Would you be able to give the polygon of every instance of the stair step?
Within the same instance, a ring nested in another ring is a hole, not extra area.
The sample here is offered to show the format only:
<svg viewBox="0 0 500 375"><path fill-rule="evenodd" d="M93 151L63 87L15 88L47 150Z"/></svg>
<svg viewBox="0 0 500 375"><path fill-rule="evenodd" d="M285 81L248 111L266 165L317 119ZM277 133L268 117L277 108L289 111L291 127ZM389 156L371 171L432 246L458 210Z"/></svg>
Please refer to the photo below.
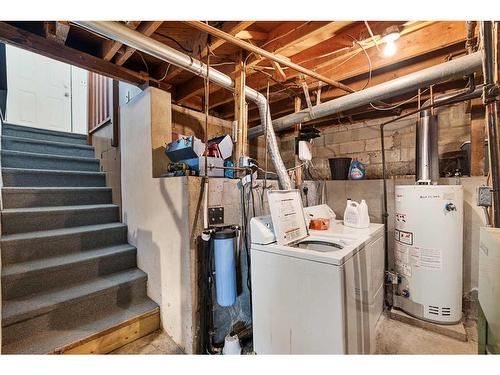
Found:
<svg viewBox="0 0 500 375"><path fill-rule="evenodd" d="M82 252L93 249L122 244L127 243L127 228L125 224L119 223L111 223L109 224L102 224L34 232L3 235L0 239L2 265L5 266L9 264L25 262L33 260L52 257L67 254Z"/></svg>
<svg viewBox="0 0 500 375"><path fill-rule="evenodd" d="M146 283L147 275L142 271L136 268L96 278L82 283L73 284L35 295L11 300L4 301L2 308L2 324L3 344L8 345L18 341L55 330L65 329L63 330L73 329L79 325L98 320L102 316L117 308L122 309L127 309L137 301L146 300Z"/></svg>
<svg viewBox="0 0 500 375"><path fill-rule="evenodd" d="M100 172L100 161L94 158L76 157L71 156L51 155L33 153L20 151L3 150L1 151L2 163L2 167L13 168L41 169L46 170L56 170L79 171Z"/></svg>
<svg viewBox="0 0 500 375"><path fill-rule="evenodd" d="M46 129L42 129L19 125L9 124L4 123L2 126L2 135L23 138L27 138L41 140L60 142L64 143L83 144L87 143L87 139L86 135L56 131Z"/></svg>
<svg viewBox="0 0 500 375"><path fill-rule="evenodd" d="M105 174L98 172L65 171L34 169L10 168L2 168L3 186L47 187L105 187Z"/></svg>
<svg viewBox="0 0 500 375"><path fill-rule="evenodd" d="M5 209L1 211L2 225L2 234L10 234L31 232L90 225L109 223L118 221L118 206L113 204L104 204L100 205L61 206L51 207L43 207L23 208Z"/></svg>
<svg viewBox="0 0 500 375"><path fill-rule="evenodd" d="M111 188L105 187L88 187L84 188L70 187L56 187L52 188L42 187L2 187L2 200L4 209L17 208L42 207L63 206L102 204L107 204L112 202L112 192Z"/></svg>
<svg viewBox="0 0 500 375"><path fill-rule="evenodd" d="M102 333L116 329L123 325L124 322L133 321L143 316L155 314L159 310L157 304L152 301L148 298L143 298L124 308L122 307L115 307L99 314L96 314L93 320L88 320L82 321L81 317L74 317L72 326L59 325L54 323L48 331L21 338L10 343L2 347L2 354L45 354L52 353L60 348L68 347L73 344L85 341ZM151 332L158 328L160 327L152 327ZM150 332L143 332L144 335Z"/></svg>
<svg viewBox="0 0 500 375"><path fill-rule="evenodd" d="M2 135L1 139L2 149L5 150L19 151L51 155L60 155L75 156L91 158L95 157L94 146L58 142L25 138L14 137Z"/></svg>
<svg viewBox="0 0 500 375"><path fill-rule="evenodd" d="M125 294L117 295L120 289L124 290L128 286L139 286L139 290L146 286L141 284L146 281L147 275L142 271L136 268L131 269L119 272L94 278L81 283L74 283L49 290L45 292L21 297L14 299L6 300L2 302L2 327L7 327L13 324L35 318L66 307L72 307L79 302L84 302L90 299L104 295L108 297L115 295L112 299L117 297L124 299L120 301L125 303L130 301L130 297ZM99 308L104 306L96 305Z"/></svg>
<svg viewBox="0 0 500 375"><path fill-rule="evenodd" d="M67 285L83 281L136 267L136 248L128 244L124 244L86 251L81 253L69 254L50 258L40 259L22 263L7 265L2 268L2 298L7 300L36 293L43 292L61 285Z"/></svg>

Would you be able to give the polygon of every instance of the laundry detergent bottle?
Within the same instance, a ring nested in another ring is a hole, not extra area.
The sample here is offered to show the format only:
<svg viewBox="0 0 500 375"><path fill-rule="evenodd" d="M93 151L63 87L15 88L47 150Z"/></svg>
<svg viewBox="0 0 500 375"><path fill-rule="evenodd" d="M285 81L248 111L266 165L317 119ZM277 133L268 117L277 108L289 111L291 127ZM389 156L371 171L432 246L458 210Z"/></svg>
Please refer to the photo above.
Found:
<svg viewBox="0 0 500 375"><path fill-rule="evenodd" d="M349 178L352 180L361 180L365 178L365 169L364 165L356 158L352 159L349 171Z"/></svg>

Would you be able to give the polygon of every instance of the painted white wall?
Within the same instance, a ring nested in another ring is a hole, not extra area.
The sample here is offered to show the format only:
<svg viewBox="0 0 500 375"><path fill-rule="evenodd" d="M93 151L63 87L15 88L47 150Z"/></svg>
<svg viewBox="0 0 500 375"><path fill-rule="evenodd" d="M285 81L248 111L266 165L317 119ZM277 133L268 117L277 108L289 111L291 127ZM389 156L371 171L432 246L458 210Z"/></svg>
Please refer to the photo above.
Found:
<svg viewBox="0 0 500 375"><path fill-rule="evenodd" d="M87 71L53 59L12 46L6 45L7 80L7 93L6 122L22 125L53 130L80 133L85 134L87 130Z"/></svg>
<svg viewBox="0 0 500 375"><path fill-rule="evenodd" d="M186 177L170 178L152 178L151 126L151 95L155 88L148 88L120 107L121 133L121 157L122 211L123 219L128 227L128 241L138 249L138 267L148 274L148 296L160 305L162 328L187 352L191 352L192 332L192 309L190 275L187 182ZM164 104L170 106L170 100Z"/></svg>

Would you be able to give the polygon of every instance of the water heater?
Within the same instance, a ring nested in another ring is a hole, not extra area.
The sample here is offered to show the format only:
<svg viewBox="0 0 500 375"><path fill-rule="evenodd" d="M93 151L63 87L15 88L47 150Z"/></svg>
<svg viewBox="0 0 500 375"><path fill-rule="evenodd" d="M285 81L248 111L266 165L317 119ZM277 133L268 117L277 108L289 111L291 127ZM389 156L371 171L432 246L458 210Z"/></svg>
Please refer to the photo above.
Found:
<svg viewBox="0 0 500 375"><path fill-rule="evenodd" d="M463 251L463 189L461 185L401 185L395 187L395 238L394 255L395 267L401 278L397 294L394 298L394 305L411 315L422 319L438 323L452 324L462 320L462 273Z"/></svg>

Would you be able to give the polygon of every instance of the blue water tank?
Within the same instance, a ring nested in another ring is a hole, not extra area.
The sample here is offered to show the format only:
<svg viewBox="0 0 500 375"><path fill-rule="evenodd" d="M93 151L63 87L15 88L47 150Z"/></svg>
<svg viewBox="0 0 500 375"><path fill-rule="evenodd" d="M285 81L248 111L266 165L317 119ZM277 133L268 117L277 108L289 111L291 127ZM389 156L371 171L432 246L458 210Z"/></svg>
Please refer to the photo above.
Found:
<svg viewBox="0 0 500 375"><path fill-rule="evenodd" d="M236 271L236 264L235 245L236 231L232 229L224 229L215 232L213 236L214 246L215 272L215 282L217 303L222 307L232 306L236 301L237 294Z"/></svg>

